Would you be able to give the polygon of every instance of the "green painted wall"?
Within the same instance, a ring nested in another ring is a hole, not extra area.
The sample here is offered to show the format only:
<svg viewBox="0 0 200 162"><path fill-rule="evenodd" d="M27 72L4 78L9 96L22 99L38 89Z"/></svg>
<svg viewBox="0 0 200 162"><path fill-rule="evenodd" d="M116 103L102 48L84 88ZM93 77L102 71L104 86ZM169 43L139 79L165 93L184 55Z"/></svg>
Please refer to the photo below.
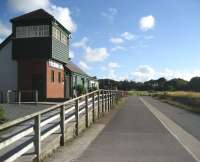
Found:
<svg viewBox="0 0 200 162"><path fill-rule="evenodd" d="M83 75L77 74L74 73L73 76L73 87L79 85L83 85L82 77L84 80L84 86L87 90L88 88L88 78L87 77ZM76 78L78 79L75 79Z"/></svg>
<svg viewBox="0 0 200 162"><path fill-rule="evenodd" d="M63 44L63 43L52 36L52 58L62 62L67 63L69 58L69 38L68 40L68 44L67 46ZM52 25L53 28L53 26L55 27L60 31L66 35L68 38L68 34L65 32L60 28L58 26Z"/></svg>

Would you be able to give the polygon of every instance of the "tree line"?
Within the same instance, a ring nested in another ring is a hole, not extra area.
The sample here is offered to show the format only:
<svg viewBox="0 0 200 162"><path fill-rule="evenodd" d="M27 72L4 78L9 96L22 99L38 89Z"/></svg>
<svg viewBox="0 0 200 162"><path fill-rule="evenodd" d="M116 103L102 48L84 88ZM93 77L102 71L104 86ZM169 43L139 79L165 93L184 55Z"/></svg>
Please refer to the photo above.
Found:
<svg viewBox="0 0 200 162"><path fill-rule="evenodd" d="M164 78L160 78L156 80L151 80L144 82L138 82L125 80L123 81L117 81L109 79L100 79L99 81L99 85L101 89L111 89L128 90L132 90L159 91L175 91L179 90L190 91L200 91L200 77L194 77L189 81L183 80L185 79L176 78L169 80L168 80Z"/></svg>

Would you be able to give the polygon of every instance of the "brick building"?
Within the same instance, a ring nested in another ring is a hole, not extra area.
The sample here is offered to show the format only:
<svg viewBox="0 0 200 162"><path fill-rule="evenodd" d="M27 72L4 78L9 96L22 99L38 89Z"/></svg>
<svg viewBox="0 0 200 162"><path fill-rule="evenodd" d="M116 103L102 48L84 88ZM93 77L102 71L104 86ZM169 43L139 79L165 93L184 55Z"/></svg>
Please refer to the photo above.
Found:
<svg viewBox="0 0 200 162"><path fill-rule="evenodd" d="M12 34L0 44L0 91L5 92L8 90L15 90L32 91L37 90L39 94L39 98L41 101L48 100L67 99L73 97L72 90L78 84L82 84L85 88L89 88L91 77L84 73L81 69L71 62L69 58L69 46L70 32L51 15L42 9L40 9L24 15L11 19L12 25ZM84 82L76 82L79 77ZM73 64L73 69L69 68Z"/></svg>

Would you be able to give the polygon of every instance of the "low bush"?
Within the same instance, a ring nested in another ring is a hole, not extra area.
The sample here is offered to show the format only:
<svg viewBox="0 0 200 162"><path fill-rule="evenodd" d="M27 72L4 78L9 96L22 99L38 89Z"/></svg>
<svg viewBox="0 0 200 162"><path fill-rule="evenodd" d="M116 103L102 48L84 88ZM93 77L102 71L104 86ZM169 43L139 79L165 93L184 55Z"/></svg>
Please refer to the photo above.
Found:
<svg viewBox="0 0 200 162"><path fill-rule="evenodd" d="M78 96L82 95L86 93L86 90L84 86L83 85L79 85L76 87L77 93Z"/></svg>
<svg viewBox="0 0 200 162"><path fill-rule="evenodd" d="M1 105L0 107L0 124L4 123L6 121L5 114L4 110L3 109Z"/></svg>

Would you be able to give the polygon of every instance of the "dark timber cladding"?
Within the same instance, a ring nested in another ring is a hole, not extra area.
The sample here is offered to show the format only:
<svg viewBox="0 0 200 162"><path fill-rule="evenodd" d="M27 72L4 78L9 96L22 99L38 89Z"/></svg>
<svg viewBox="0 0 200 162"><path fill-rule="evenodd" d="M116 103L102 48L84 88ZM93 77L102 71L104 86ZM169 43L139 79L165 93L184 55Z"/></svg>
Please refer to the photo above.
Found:
<svg viewBox="0 0 200 162"><path fill-rule="evenodd" d="M10 21L13 23L13 46L12 51L13 55L13 59L17 60L26 59L54 59L63 63L67 63L68 61L69 49L69 38L70 32L63 27L54 17L42 9L40 9L30 13L14 18Z"/></svg>

